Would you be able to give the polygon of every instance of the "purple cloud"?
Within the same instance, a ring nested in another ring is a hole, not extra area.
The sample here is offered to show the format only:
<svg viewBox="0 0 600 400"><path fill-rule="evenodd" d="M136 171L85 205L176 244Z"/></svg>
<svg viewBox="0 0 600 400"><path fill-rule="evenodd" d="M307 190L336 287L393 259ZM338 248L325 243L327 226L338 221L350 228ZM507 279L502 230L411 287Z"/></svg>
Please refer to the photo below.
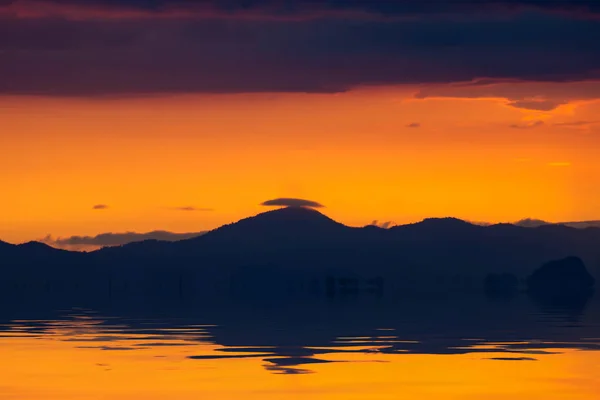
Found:
<svg viewBox="0 0 600 400"><path fill-rule="evenodd" d="M571 94L550 93L542 86L529 87L527 93L512 93L503 85L453 86L450 91L445 86L457 82L469 82L484 77L490 82L523 81L565 82L582 81L600 77L600 24L597 20L576 18L565 14L519 13L475 13L459 18L442 14L437 18L430 18L427 9L446 9L445 2L436 2L433 8L429 2L356 2L325 2L328 7L343 10L377 10L385 15L403 14L405 7L425 16L406 19L390 18L368 18L360 13L350 13L343 18L323 17L311 19L246 18L228 19L198 17L176 18L153 18L149 17L73 19L0 17L0 95L83 96L87 97L185 93L310 92L325 93L340 92L366 85L429 85L420 94L421 98L447 94L459 97L503 97L514 106L547 109L570 99L598 98L597 86L584 87L585 81ZM106 1L100 2L72 1L68 3L80 7L120 8L148 10L151 14L190 2ZM267 9L281 9L283 2L246 2ZM452 7L479 7L473 2L455 2ZM309 2L298 2L290 11L294 15L296 9L309 6ZM235 11L237 2L229 6Z"/></svg>

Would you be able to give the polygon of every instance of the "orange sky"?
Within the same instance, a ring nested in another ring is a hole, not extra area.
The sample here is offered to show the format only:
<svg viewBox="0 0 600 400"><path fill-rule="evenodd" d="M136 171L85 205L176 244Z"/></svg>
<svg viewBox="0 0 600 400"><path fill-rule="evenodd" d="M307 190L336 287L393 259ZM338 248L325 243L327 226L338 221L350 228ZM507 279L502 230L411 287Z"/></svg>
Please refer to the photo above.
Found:
<svg viewBox="0 0 600 400"><path fill-rule="evenodd" d="M571 102L549 112L526 110L508 106L506 99L414 98L416 87L390 87L374 89L366 88L342 94L280 94L172 96L112 99L0 97L0 179L3 189L0 198L0 239L16 243L46 236L94 235L103 232L166 230L181 232L206 230L262 211L259 202L278 197L300 197L323 203L329 216L351 225L364 225L376 219L403 223L431 216L450 216L479 221L514 221L528 216L553 221L600 219L600 127L593 118L600 113L600 101ZM180 211L173 209L187 205L215 211ZM105 210L92 210L97 203L110 206ZM418 129L406 126L418 122Z"/></svg>

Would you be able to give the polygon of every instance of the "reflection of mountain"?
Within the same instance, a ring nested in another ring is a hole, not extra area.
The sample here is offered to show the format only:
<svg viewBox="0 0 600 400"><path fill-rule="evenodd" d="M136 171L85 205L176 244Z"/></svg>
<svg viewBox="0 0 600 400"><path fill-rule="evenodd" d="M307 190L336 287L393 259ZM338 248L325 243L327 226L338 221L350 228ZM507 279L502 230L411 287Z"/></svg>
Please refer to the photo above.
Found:
<svg viewBox="0 0 600 400"><path fill-rule="evenodd" d="M546 261L576 255L582 258L593 275L598 275L600 256L600 228L575 229L559 225L547 225L529 229L507 224L481 226L450 218L425 220L419 223L384 229L373 226L354 228L345 226L312 209L291 207L268 212L220 228L196 238L175 242L146 241L86 254L58 251L40 244L16 246L5 244L0 245L0 261L4 266L4 282L18 282L33 287L62 285L63 289L125 291L141 287L187 293L212 293L236 288L272 297L291 291L308 291L324 293L326 284L333 279L336 289L351 292L364 289L374 282L380 282L387 292L397 292L481 289L487 273L513 273L521 280Z"/></svg>
<svg viewBox="0 0 600 400"><path fill-rule="evenodd" d="M600 327L597 323L600 312L600 304L594 301L583 314L574 316L564 312L542 313L523 295L510 302L489 302L478 296L433 298L415 299L409 301L323 301L311 303L280 303L265 307L257 307L244 302L204 303L178 303L160 308L141 300L138 304L106 302L97 304L95 312L81 315L81 311L57 313L48 311L56 306L26 308L22 306L0 305L0 341L3 330L12 329L21 334L28 332L40 336L51 334L53 339L73 341L79 346L107 351L146 349L153 348L154 354L162 354L162 347L188 345L188 356L199 363L208 359L255 358L274 373L299 373L311 371L311 364L330 361L333 354L337 360L352 359L352 353L371 355L376 360L378 355L429 354L472 354L476 357L506 359L530 359L562 349L600 350ZM203 353L193 345L210 341L220 347L216 352Z"/></svg>

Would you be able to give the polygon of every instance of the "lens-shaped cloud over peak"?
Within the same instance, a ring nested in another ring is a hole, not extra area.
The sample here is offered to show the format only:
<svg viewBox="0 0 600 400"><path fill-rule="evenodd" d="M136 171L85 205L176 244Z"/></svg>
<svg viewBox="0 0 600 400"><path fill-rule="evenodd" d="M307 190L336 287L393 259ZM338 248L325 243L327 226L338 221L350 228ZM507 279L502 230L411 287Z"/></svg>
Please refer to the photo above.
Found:
<svg viewBox="0 0 600 400"><path fill-rule="evenodd" d="M276 207L295 207L318 208L323 208L324 206L317 202L309 200L293 198L278 198L276 199L268 200L260 204L263 206Z"/></svg>

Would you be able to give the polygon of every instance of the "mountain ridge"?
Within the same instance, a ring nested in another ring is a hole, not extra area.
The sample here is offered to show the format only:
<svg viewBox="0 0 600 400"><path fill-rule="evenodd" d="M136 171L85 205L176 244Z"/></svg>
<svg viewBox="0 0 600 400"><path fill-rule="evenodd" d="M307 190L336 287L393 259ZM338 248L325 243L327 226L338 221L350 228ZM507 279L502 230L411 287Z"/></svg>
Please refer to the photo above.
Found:
<svg viewBox="0 0 600 400"><path fill-rule="evenodd" d="M386 229L371 226L351 227L341 224L316 210L293 207L268 211L218 228L200 236L175 242L150 240L84 253L56 250L44 244L0 245L0 262L8 272L43 276L63 271L63 280L75 274L81 277L104 274L109 270L117 276L128 271L168 271L172 270L205 271L211 276L226 275L247 267L268 268L271 274L281 270L358 275L363 274L377 274L408 283L415 279L430 279L434 276L465 276L479 282L485 274L499 272L513 273L523 277L546 261L575 255L581 257L596 275L600 274L600 228L578 229L560 225L545 225L534 228L527 228L509 224L482 226L455 218L429 218L418 223L396 226Z"/></svg>
<svg viewBox="0 0 600 400"><path fill-rule="evenodd" d="M243 218L237 221L220 226L211 230L205 231L196 237L177 240L146 239L113 246L108 246L88 252L96 252L108 248L120 248L135 244L148 242L171 243L194 241L201 237L220 231L272 217L277 216L282 223L281 216L287 214L295 218L287 218L292 222L305 221L309 217L319 217L322 221L326 221L335 226L358 230L367 228L374 231L378 228L382 231L440 225L448 227L460 227L464 228L481 227L515 227L533 229L550 226L555 227L560 226L572 229L600 229L600 221L587 221L554 223L536 219L527 218L512 223L508 222L492 223L479 223L454 217L431 217L415 222L399 225L395 225L385 228L372 225L361 226L357 227L346 225L333 219L313 208L297 206L283 207ZM65 251L76 252L76 251L53 246L41 241L33 241L17 244L7 242L0 240L0 247L29 245L38 243L51 248Z"/></svg>
<svg viewBox="0 0 600 400"><path fill-rule="evenodd" d="M252 299L261 298L277 301L278 297L300 292L305 293L356 292L413 294L483 291L487 276L495 274L510 274L522 280L546 262L572 256L580 257L593 275L600 276L600 228L578 229L556 225L526 228L508 224L481 226L454 218L431 218L418 223L384 229L370 226L356 228L343 225L315 210L284 208L263 213L223 226L198 237L172 242L151 240L85 253L56 250L39 243L0 246L1 291L21 293L27 287L29 297L43 299L50 290L63 296L98 296L122 293L160 298L182 296L184 292L212 299L234 295Z"/></svg>

